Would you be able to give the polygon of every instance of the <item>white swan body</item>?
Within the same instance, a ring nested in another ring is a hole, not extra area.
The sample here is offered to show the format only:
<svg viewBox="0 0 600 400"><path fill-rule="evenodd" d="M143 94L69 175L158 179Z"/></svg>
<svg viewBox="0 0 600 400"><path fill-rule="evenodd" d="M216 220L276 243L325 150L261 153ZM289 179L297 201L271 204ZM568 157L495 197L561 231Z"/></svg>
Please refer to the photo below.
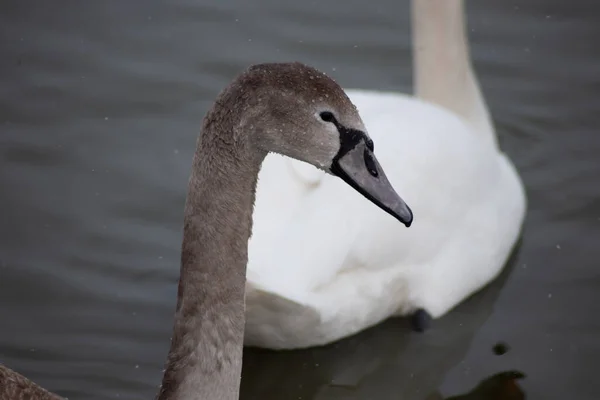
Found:
<svg viewBox="0 0 600 400"><path fill-rule="evenodd" d="M395 315L408 315L421 308L435 318L441 316L498 275L518 237L525 214L526 200L522 183L512 163L498 148L485 105L479 97L475 79L467 77L475 90L461 104L446 107L433 95L430 102L406 95L356 90L346 91L358 109L375 144L375 152L391 183L413 209L415 221L408 229L362 197L352 195L352 190L341 181L299 161L270 155L263 165L258 186L254 218L254 234L250 240L246 295L246 323L245 344L276 349L305 347L325 344L353 334Z"/></svg>

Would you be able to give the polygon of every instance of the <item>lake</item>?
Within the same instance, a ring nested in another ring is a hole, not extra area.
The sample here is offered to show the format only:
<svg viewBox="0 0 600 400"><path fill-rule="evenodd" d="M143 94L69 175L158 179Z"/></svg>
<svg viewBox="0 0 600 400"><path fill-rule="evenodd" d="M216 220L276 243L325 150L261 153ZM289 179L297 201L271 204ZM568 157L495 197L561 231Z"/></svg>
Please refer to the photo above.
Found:
<svg viewBox="0 0 600 400"><path fill-rule="evenodd" d="M356 1L205 0L87 1L4 0L0 10L0 361L55 392L72 399L150 399L156 394L169 344L178 278L183 209L192 156L202 117L220 90L249 63L298 60L324 70L346 88L412 92L409 2L392 0ZM248 348L245 353L241 399L376 399L431 400L466 394L487 377L516 370L526 378L495 376L492 390L497 399L528 398L594 400L600 398L600 381L594 372L600 365L600 88L600 4L584 0L547 0L470 2L467 8L473 61L496 125L501 145L517 165L527 190L529 207L521 242L502 276L441 319L425 334L412 333L406 320L394 319L327 347L280 353ZM494 354L496 344L505 344L504 355Z"/></svg>

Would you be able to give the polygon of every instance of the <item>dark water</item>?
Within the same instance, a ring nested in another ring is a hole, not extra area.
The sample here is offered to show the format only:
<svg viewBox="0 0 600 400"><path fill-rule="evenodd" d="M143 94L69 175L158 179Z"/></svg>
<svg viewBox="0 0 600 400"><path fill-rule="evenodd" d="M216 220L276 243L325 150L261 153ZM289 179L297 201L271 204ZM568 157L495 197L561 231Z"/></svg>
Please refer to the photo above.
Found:
<svg viewBox="0 0 600 400"><path fill-rule="evenodd" d="M151 399L156 391L169 342L178 271L183 204L193 148L203 114L219 90L240 70L252 62L302 60L332 74L344 87L411 91L411 66L408 3L394 0L302 1L260 0L246 1L79 1L3 0L0 11L0 360L54 391L74 399ZM437 322L427 334L411 333L405 320L393 320L326 348L284 353L250 350L245 353L242 399L439 399L468 392L484 378L512 369L528 375L518 383L530 399L600 399L600 294L600 59L597 41L600 34L600 6L588 0L517 0L508 2L468 2L468 12L474 62L497 125L501 142L522 173L529 197L529 210L521 247L500 279ZM515 391L511 380L499 379L494 393ZM510 347L506 354L497 357L491 348L501 340Z"/></svg>

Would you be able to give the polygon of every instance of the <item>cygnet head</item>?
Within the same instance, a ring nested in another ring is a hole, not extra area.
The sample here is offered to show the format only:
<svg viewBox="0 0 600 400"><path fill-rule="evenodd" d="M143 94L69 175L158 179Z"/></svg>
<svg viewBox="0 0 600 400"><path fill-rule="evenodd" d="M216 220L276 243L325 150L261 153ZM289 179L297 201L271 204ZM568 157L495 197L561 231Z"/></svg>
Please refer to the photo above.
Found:
<svg viewBox="0 0 600 400"><path fill-rule="evenodd" d="M263 153L274 152L309 163L329 173L339 177L375 204L408 226L412 223L413 216L411 210L394 190L374 154L374 144L368 135L357 109L337 83L320 71L299 63L270 63L253 65L230 84L219 96L216 103L234 105L236 112L231 115L220 115L216 118L223 123L223 118L229 118L234 140L238 145L250 146ZM205 125L212 119L209 112Z"/></svg>

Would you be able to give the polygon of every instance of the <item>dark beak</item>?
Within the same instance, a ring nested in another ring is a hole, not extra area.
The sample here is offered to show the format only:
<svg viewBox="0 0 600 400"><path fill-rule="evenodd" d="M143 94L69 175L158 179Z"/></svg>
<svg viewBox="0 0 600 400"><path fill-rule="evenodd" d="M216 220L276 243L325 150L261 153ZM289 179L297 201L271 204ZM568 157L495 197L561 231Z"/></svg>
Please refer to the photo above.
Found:
<svg viewBox="0 0 600 400"><path fill-rule="evenodd" d="M411 210L408 206L396 192L388 180L382 168L375 157L372 151L366 146L364 141L360 140L353 148L348 151L338 155L333 161L331 168L331 172L338 176L360 193L376 205L393 216L400 221L408 228L411 224L413 219L413 215Z"/></svg>

